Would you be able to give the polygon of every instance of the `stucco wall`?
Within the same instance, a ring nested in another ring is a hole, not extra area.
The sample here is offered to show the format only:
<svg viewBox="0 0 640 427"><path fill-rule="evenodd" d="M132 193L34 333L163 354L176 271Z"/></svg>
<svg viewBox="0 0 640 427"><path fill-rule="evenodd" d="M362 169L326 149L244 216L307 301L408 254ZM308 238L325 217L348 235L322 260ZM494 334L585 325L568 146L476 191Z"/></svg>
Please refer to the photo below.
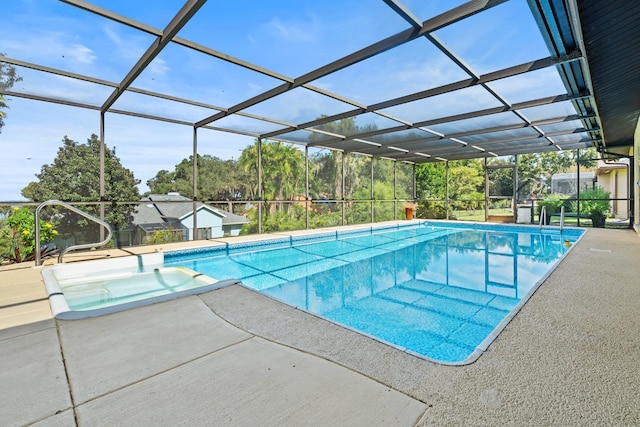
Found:
<svg viewBox="0 0 640 427"><path fill-rule="evenodd" d="M640 187L638 184L640 181L640 165L638 156L640 153L640 120L639 118L636 128L634 136L633 159L633 167L634 173L633 182L631 183L634 199L634 225L636 232L640 233Z"/></svg>
<svg viewBox="0 0 640 427"><path fill-rule="evenodd" d="M598 186L610 193L610 197L616 200L611 201L612 212L617 219L625 219L629 218L629 212L632 208L627 201L628 195L627 191L628 185L628 179L627 168L622 164L624 160L618 164L621 167L612 167L612 163L605 163L600 160L598 167L599 167L597 181Z"/></svg>

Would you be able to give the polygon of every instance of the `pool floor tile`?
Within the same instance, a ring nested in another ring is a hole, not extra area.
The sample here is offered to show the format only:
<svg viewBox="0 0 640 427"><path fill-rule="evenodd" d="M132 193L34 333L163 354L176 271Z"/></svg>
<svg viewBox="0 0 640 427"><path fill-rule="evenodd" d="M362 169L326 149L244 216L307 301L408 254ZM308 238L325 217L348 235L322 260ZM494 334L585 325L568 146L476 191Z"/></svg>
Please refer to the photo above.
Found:
<svg viewBox="0 0 640 427"><path fill-rule="evenodd" d="M490 307L484 307L476 313L471 319L472 321L483 324L493 327L497 326L507 315L510 312L505 310L500 310Z"/></svg>
<svg viewBox="0 0 640 427"><path fill-rule="evenodd" d="M455 318L464 319L468 319L475 315L480 310L482 306L470 303L436 295L429 296L426 296L414 302L414 305L419 307L441 312Z"/></svg>
<svg viewBox="0 0 640 427"><path fill-rule="evenodd" d="M301 245L296 245L295 248L303 252L324 257L334 257L345 254L348 254L352 252L362 250L362 248L341 240L334 240L326 242L328 241Z"/></svg>
<svg viewBox="0 0 640 427"><path fill-rule="evenodd" d="M395 287L390 288L377 294L380 297L391 299L399 302L412 304L423 297L423 294L413 291L406 289Z"/></svg>
<svg viewBox="0 0 640 427"><path fill-rule="evenodd" d="M388 252L388 251L377 248L365 248L359 247L358 249L348 253L344 253L336 256L336 258L344 261L352 263L366 260L370 261L371 258L383 255Z"/></svg>
<svg viewBox="0 0 640 427"><path fill-rule="evenodd" d="M281 269L271 271L271 274L289 281L297 280L298 279L337 268L346 265L346 262L334 259L327 258L327 259L314 260L303 264Z"/></svg>
<svg viewBox="0 0 640 427"><path fill-rule="evenodd" d="M409 280L398 285L406 288L411 289L422 292L435 293L445 285L437 283L421 280Z"/></svg>
<svg viewBox="0 0 640 427"><path fill-rule="evenodd" d="M288 282L287 280L280 278L267 273L261 274L241 279L242 284L251 288L258 291L262 291L272 287L281 285Z"/></svg>
<svg viewBox="0 0 640 427"><path fill-rule="evenodd" d="M469 348L474 349L491 333L494 327L472 323L466 323L454 332L449 335L448 339L455 343Z"/></svg>
<svg viewBox="0 0 640 427"><path fill-rule="evenodd" d="M323 259L321 256L307 253L291 247L267 251L249 252L238 255L231 255L230 259L241 264L254 268L263 272L270 272L284 268L297 266Z"/></svg>
<svg viewBox="0 0 640 427"><path fill-rule="evenodd" d="M438 290L437 293L444 296L476 304L487 305L494 297L494 295L474 290L466 289L453 286L445 286Z"/></svg>
<svg viewBox="0 0 640 427"><path fill-rule="evenodd" d="M501 296L497 296L490 302L489 302L488 306L501 310L510 310L514 308L518 303L521 299L512 298Z"/></svg>

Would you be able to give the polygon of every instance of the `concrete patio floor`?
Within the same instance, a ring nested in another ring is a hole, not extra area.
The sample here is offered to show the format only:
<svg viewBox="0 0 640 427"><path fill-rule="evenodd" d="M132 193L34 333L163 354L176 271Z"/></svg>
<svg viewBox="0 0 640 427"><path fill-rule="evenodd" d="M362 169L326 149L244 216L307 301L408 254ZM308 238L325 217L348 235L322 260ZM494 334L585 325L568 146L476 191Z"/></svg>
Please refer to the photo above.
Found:
<svg viewBox="0 0 640 427"><path fill-rule="evenodd" d="M74 321L52 320L38 269L19 265L0 269L0 424L50 426L141 425L308 425L355 426L490 425L629 426L640 425L640 313L640 237L632 230L590 229L481 357L470 365L456 367L436 364L408 354L237 285L203 294L96 318Z"/></svg>

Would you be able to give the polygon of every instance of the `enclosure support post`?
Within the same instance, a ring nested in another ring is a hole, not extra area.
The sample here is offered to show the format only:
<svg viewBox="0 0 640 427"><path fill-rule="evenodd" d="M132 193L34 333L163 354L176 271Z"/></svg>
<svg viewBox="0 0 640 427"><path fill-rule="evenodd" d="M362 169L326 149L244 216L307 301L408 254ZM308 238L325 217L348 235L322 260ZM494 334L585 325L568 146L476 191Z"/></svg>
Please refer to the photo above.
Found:
<svg viewBox="0 0 640 427"><path fill-rule="evenodd" d="M516 155L514 156L513 175L513 189L512 210L514 218L514 223L518 223L517 211L518 209L518 167L517 162L518 156Z"/></svg>
<svg viewBox="0 0 640 427"><path fill-rule="evenodd" d="M373 190L374 182L374 157L371 157L370 164L370 219L372 224L374 221L374 188Z"/></svg>
<svg viewBox="0 0 640 427"><path fill-rule="evenodd" d="M197 229L198 231L197 222L197 214L198 192L198 182L197 178L198 174L197 153L197 127L194 126L193 131L193 153L192 157L193 167L193 200L192 204L193 218L193 234L192 239L193 241L197 240L198 236Z"/></svg>
<svg viewBox="0 0 640 427"><path fill-rule="evenodd" d="M304 202L305 210L305 228L309 230L309 209L312 205L310 207L309 196L309 159L308 146L305 146L305 204Z"/></svg>
<svg viewBox="0 0 640 427"><path fill-rule="evenodd" d="M449 217L449 208L448 210L449 204L449 162L448 159L445 163L445 211L446 213L445 217L448 221Z"/></svg>
<svg viewBox="0 0 640 427"><path fill-rule="evenodd" d="M577 215L577 226L579 227L581 226L580 221L580 167L580 148L576 149L576 154L577 176L577 189L576 193L577 201L577 207L576 211Z"/></svg>
<svg viewBox="0 0 640 427"><path fill-rule="evenodd" d="M262 232L262 197L262 139L258 137L257 142L257 159L258 163L257 167L258 175L258 187L257 191L258 201L258 233L261 234Z"/></svg>
<svg viewBox="0 0 640 427"><path fill-rule="evenodd" d="M345 224L346 196L345 198L346 193L345 184L346 180L345 179L345 153L344 150L341 154L341 193L342 191L341 198L342 202L341 204L342 208L342 212L341 225L344 226Z"/></svg>
<svg viewBox="0 0 640 427"><path fill-rule="evenodd" d="M412 197L413 201L415 201L417 197L417 188L416 169L416 165L414 162L412 169L412 174L413 178L412 183Z"/></svg>
<svg viewBox="0 0 640 427"><path fill-rule="evenodd" d="M100 215L99 217L101 221L105 221L105 205L104 207L106 193L105 188L105 144L104 140L105 136L105 114L102 110L100 113L100 151L99 178L100 184L99 193L100 205L99 209ZM100 240L105 240L104 230L101 226L100 231Z"/></svg>
<svg viewBox="0 0 640 427"><path fill-rule="evenodd" d="M485 157L484 160L485 183L484 188L484 209L485 215L484 221L487 222L489 213L488 214L489 196L489 175L487 165L487 157Z"/></svg>
<svg viewBox="0 0 640 427"><path fill-rule="evenodd" d="M393 189L394 205L394 220L397 220L397 161L394 160L393 166L394 166L393 172L394 174L394 185Z"/></svg>

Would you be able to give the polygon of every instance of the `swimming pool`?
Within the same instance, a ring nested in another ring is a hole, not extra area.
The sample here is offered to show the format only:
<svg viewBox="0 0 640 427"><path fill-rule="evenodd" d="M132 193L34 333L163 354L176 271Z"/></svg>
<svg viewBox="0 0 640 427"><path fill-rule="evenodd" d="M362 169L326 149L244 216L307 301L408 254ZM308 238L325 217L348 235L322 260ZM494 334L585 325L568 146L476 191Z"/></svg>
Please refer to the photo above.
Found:
<svg viewBox="0 0 640 427"><path fill-rule="evenodd" d="M537 228L539 227L443 222L425 222L418 224L319 233L307 236L277 238L273 240L165 253L164 265L184 267L214 277L231 277L241 280L244 285L296 307L313 313L406 351L441 363L462 364L475 360L488 346L585 231L578 229Z"/></svg>

